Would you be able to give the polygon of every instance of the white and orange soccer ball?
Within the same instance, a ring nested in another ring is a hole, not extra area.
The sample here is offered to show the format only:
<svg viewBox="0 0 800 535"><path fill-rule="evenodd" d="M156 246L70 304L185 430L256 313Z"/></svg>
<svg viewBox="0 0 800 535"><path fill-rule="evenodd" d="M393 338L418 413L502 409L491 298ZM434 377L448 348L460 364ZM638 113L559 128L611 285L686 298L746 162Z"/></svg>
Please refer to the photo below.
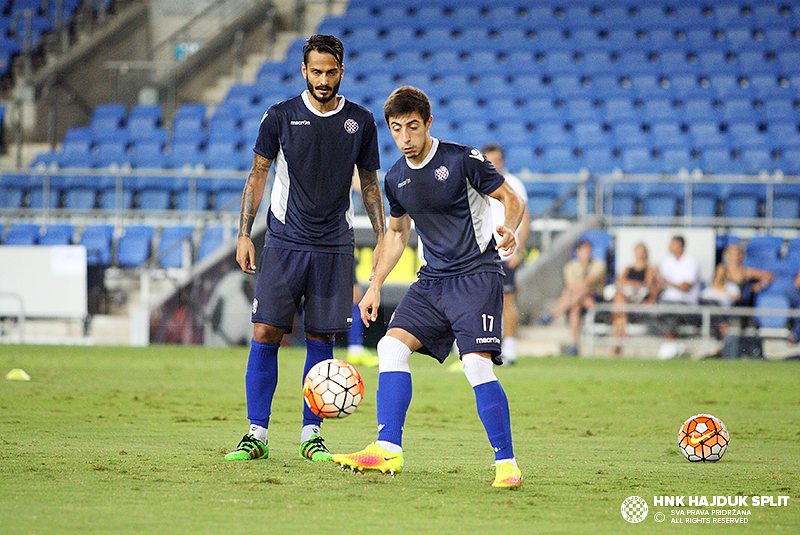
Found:
<svg viewBox="0 0 800 535"><path fill-rule="evenodd" d="M323 418L343 418L350 415L357 409L363 398L364 392L364 385L360 374L355 367L344 361L337 359L330 359L319 363L311 368L305 378L303 390L306 404L314 413Z"/></svg>
<svg viewBox="0 0 800 535"><path fill-rule="evenodd" d="M686 420L682 425L678 434L678 444L684 456L691 462L714 462L720 460L726 451L729 443L729 433L723 422L715 416L708 414L698 414Z"/></svg>

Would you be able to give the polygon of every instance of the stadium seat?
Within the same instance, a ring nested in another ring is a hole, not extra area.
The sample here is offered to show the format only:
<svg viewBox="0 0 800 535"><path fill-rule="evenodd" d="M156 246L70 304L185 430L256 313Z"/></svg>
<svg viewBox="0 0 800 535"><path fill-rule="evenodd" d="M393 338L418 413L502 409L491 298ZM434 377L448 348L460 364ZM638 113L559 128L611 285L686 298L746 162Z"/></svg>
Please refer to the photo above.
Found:
<svg viewBox="0 0 800 535"><path fill-rule="evenodd" d="M216 252L219 248L223 246L227 240L231 240L235 234L232 229L219 226L208 226L203 231L199 239L196 256L196 262L200 262Z"/></svg>
<svg viewBox="0 0 800 535"><path fill-rule="evenodd" d="M560 146L550 146L544 148L543 154L541 160L541 171L547 173L576 173L581 169L582 163L572 147Z"/></svg>
<svg viewBox="0 0 800 535"><path fill-rule="evenodd" d="M729 188L723 203L723 215L727 217L736 218L754 218L759 217L760 207L765 199L766 193L766 189L764 185L756 184L733 184Z"/></svg>
<svg viewBox="0 0 800 535"><path fill-rule="evenodd" d="M530 171L536 172L540 171L530 145L525 144L519 145L509 145L505 147L505 159L506 167L513 172L518 172L526 169Z"/></svg>
<svg viewBox="0 0 800 535"><path fill-rule="evenodd" d="M583 232L580 236L579 241L587 241L592 244L592 257L603 261L608 262L610 250L611 250L613 242L613 236L608 232L604 230L591 230Z"/></svg>
<svg viewBox="0 0 800 535"><path fill-rule="evenodd" d="M717 216L720 194L720 189L718 184L692 184L691 207L690 212L692 216L708 218Z"/></svg>
<svg viewBox="0 0 800 535"><path fill-rule="evenodd" d="M767 309L790 310L790 305L787 297L778 293L766 292L761 292L756 295L755 302L755 306L756 310L763 309ZM761 327L766 328L780 328L785 327L788 320L788 316L778 315L757 315L755 318L756 323Z"/></svg>
<svg viewBox="0 0 800 535"><path fill-rule="evenodd" d="M134 190L131 186L130 179L118 181L118 176L105 176L103 177L96 177L97 187L100 193L99 198L99 208L103 210L113 211L114 210L127 210L132 209Z"/></svg>
<svg viewBox="0 0 800 535"><path fill-rule="evenodd" d="M170 167L177 169L188 167L195 167L203 162L204 154L201 148L201 142L198 140L173 143L169 152L167 160Z"/></svg>
<svg viewBox="0 0 800 535"><path fill-rule="evenodd" d="M557 198L560 192L559 184L552 182L536 182L526 181L525 185L528 198L528 207L531 217L545 217L550 216Z"/></svg>
<svg viewBox="0 0 800 535"><path fill-rule="evenodd" d="M93 167L103 168L115 166L120 167L131 164L131 159L127 149L127 143L114 140L115 141L101 141L98 145L93 157Z"/></svg>
<svg viewBox="0 0 800 535"><path fill-rule="evenodd" d="M540 143L545 143L549 146L563 146L570 147L574 146L574 134L566 129L563 123L557 122L549 122L537 122L534 127L534 132Z"/></svg>
<svg viewBox="0 0 800 535"><path fill-rule="evenodd" d="M688 124L689 134L692 140L693 146L697 148L719 148L728 146L728 141L726 135L722 133L718 123L714 121L705 121Z"/></svg>
<svg viewBox="0 0 800 535"><path fill-rule="evenodd" d="M27 187L28 193L27 208L36 209L48 208L53 209L58 207L59 197L60 192L57 184L51 184L48 193L48 198L45 202L45 181L43 176L29 176Z"/></svg>
<svg viewBox="0 0 800 535"><path fill-rule="evenodd" d="M174 189L172 177L139 177L135 180L136 202L136 208L140 210L149 211L165 211L170 208L171 198Z"/></svg>
<svg viewBox="0 0 800 535"><path fill-rule="evenodd" d="M241 206L242 192L244 188L245 179L213 179L211 183L213 194L210 204L212 210L220 212L227 211L238 212Z"/></svg>
<svg viewBox="0 0 800 535"><path fill-rule="evenodd" d="M582 161L584 167L591 173L596 175L609 173L620 167L621 163L609 147L598 146L588 148L583 150Z"/></svg>
<svg viewBox="0 0 800 535"><path fill-rule="evenodd" d="M794 221L800 218L800 185L796 184L776 184L774 187L773 200L773 218L782 220Z"/></svg>
<svg viewBox="0 0 800 535"><path fill-rule="evenodd" d="M642 215L653 217L672 217L680 215L680 200L684 198L685 194L685 185L677 183L650 183L643 186L643 192L641 201L642 205Z"/></svg>
<svg viewBox="0 0 800 535"><path fill-rule="evenodd" d="M158 265L162 268L177 268L186 267L184 260L188 258L191 262L191 242L193 227L187 226L167 226L162 229L158 244L156 253L158 261Z"/></svg>
<svg viewBox="0 0 800 535"><path fill-rule="evenodd" d="M608 146L611 142L611 135L605 131L599 122L595 121L585 121L572 124L572 130L574 134L575 141L575 145L583 149L596 146Z"/></svg>
<svg viewBox="0 0 800 535"><path fill-rule="evenodd" d="M211 141L206 148L204 163L205 167L210 170L243 170L242 159L236 143L224 140L218 141Z"/></svg>
<svg viewBox="0 0 800 535"><path fill-rule="evenodd" d="M643 119L651 123L662 122L670 122L677 123L679 119L679 115L671 100L663 98L657 99L649 99L643 102Z"/></svg>
<svg viewBox="0 0 800 535"><path fill-rule="evenodd" d="M126 268L137 268L142 266L149 259L151 244L154 233L153 227L144 225L133 225L125 228L124 233L118 240L116 254L116 262L119 267Z"/></svg>
<svg viewBox="0 0 800 535"><path fill-rule="evenodd" d="M57 224L53 225L48 225L38 239L38 243L41 245L53 246L58 245L67 245L71 244L75 231L75 226L68 224Z"/></svg>
<svg viewBox="0 0 800 535"><path fill-rule="evenodd" d="M599 108L592 99L584 98L569 100L565 103L566 115L568 120L574 123L582 121L591 121L599 127L600 125L601 112Z"/></svg>
<svg viewBox="0 0 800 535"><path fill-rule="evenodd" d="M131 165L137 169L163 169L167 167L168 163L167 155L164 151L164 144L159 141L150 141L146 142L140 142L135 144L131 147L129 156Z"/></svg>
<svg viewBox="0 0 800 535"><path fill-rule="evenodd" d="M649 132L645 132L640 123L631 121L624 121L615 123L611 125L611 132L615 147L652 147L653 145Z"/></svg>
<svg viewBox="0 0 800 535"><path fill-rule="evenodd" d="M640 188L640 184L636 183L610 183L607 188L605 194L606 212L617 217L628 217L637 215L637 205L639 201Z"/></svg>
<svg viewBox="0 0 800 535"><path fill-rule="evenodd" d="M784 242L784 238L773 235L757 235L748 239L745 251L745 265L756 267L769 269L778 259Z"/></svg>
<svg viewBox="0 0 800 535"><path fill-rule="evenodd" d="M39 225L22 223L18 223L10 225L9 229L4 239L4 245L10 246L35 245L39 235Z"/></svg>
<svg viewBox="0 0 800 535"><path fill-rule="evenodd" d="M97 178L90 176L72 176L67 178L66 186L63 195L63 208L70 210L91 210L96 207L98 195Z"/></svg>
<svg viewBox="0 0 800 535"><path fill-rule="evenodd" d="M665 173L677 173L682 170L690 171L696 167L697 161L693 158L689 149L684 147L666 147L661 152L661 164Z"/></svg>
<svg viewBox="0 0 800 535"><path fill-rule="evenodd" d="M11 175L0 176L0 208L11 208L13 209L22 208L28 181L27 176Z"/></svg>
<svg viewBox="0 0 800 535"><path fill-rule="evenodd" d="M775 120L768 123L767 128L767 134L768 144L773 147L783 150L787 149L800 147L800 130L798 130L798 123L794 120Z"/></svg>

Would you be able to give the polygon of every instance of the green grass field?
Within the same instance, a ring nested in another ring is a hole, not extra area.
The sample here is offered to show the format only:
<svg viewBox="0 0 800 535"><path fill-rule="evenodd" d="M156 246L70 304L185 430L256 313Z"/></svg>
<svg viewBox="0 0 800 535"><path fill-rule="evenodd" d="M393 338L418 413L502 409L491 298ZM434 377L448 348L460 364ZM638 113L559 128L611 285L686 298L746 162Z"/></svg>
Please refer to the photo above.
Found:
<svg viewBox="0 0 800 535"><path fill-rule="evenodd" d="M800 533L800 363L737 361L645 361L554 358L524 359L513 368L496 370L510 400L516 454L525 478L520 490L492 489L493 456L475 409L473 392L463 376L417 354L411 360L415 389L405 433L406 470L394 480L375 473L356 475L329 464L313 464L298 458L302 351L281 349L280 382L274 403L270 434L270 459L252 462L227 462L222 459L246 431L244 381L247 350L157 346L145 349L0 346L0 372L20 366L32 376L31 382L0 381L0 534L102 534L371 533L391 534L564 533L749 533ZM672 525L672 507L652 507L654 495L694 496L789 495L786 507L749 507L748 524ZM695 464L686 461L676 447L676 435L682 421L698 411L719 415L731 432L731 446L719 463ZM376 437L375 400L377 369L361 369L368 393L360 409L348 419L326 422L323 429L330 449L347 452L362 448ZM628 524L619 513L624 498L638 494L650 504L650 514L641 524ZM658 511L667 515L664 523L653 522Z"/></svg>

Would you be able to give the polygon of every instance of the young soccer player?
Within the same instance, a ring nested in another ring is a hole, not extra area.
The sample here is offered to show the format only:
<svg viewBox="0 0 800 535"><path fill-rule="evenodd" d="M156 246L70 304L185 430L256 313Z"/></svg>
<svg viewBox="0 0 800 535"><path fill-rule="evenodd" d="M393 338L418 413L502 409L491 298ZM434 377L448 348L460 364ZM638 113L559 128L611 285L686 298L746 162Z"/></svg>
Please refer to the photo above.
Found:
<svg viewBox="0 0 800 535"><path fill-rule="evenodd" d="M225 456L230 460L248 460L268 457L267 435L272 401L277 383L277 353L283 334L291 332L294 316L303 301L304 321L307 355L301 381L312 366L333 356L334 333L348 331L352 319L354 238L352 224L351 186L354 167L359 173L364 204L379 243L374 254L377 261L385 230L385 218L383 200L376 173L379 161L376 124L370 112L337 94L343 74L343 44L334 36L316 35L308 38L301 67L308 89L298 96L270 107L263 117L254 149L254 161L243 192L236 259L244 273L258 274L252 313L254 329L245 378L247 404L250 427L236 449ZM304 406L299 456L315 462L332 459L320 435L321 418ZM263 194L269 170L274 160L275 175L267 218L268 228L261 262L257 265L250 234Z"/></svg>
<svg viewBox="0 0 800 535"><path fill-rule="evenodd" d="M512 253L516 245L514 233L522 218L522 199L477 149L432 138L430 132L432 120L430 102L423 91L407 85L394 91L385 103L384 114L397 146L404 155L385 176L385 190L391 211L389 225L374 277L359 306L364 324L377 320L382 285L404 251L413 219L419 238L419 254L423 263L418 280L411 286L392 316L386 335L378 343L379 379L377 395L378 440L358 453L333 456L334 462L360 470L371 469L394 474L403 470L402 432L412 393L409 357L415 350L444 362L455 339L459 349L464 372L474 390L479 415L495 453L496 471L493 487L514 487L520 485L522 477L514 457L507 397L493 371L494 364L499 363L502 309L502 266L497 250ZM505 206L505 221L493 226L488 208L488 197L497 198ZM501 239L498 243L493 239L493 229Z"/></svg>

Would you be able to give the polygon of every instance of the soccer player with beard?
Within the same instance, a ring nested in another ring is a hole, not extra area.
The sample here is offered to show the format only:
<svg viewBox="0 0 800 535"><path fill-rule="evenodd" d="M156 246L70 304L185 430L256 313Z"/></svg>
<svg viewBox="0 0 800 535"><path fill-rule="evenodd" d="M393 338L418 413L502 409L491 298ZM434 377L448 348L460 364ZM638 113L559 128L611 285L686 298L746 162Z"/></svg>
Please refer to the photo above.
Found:
<svg viewBox="0 0 800 535"><path fill-rule="evenodd" d="M397 146L403 154L385 176L385 192L391 211L383 249L370 285L359 305L364 324L377 319L382 284L403 254L413 219L419 240L419 254L422 264L417 282L413 283L393 314L385 336L378 342L379 374L377 396L378 440L358 453L333 456L333 461L357 470L377 470L394 474L403 470L402 434L412 392L409 358L414 350L444 362L455 339L465 375L474 391L478 413L494 450L496 470L493 487L518 487L523 478L514 458L508 400L492 368L500 363L503 298L502 264L497 251L512 254L516 246L514 232L523 218L523 200L478 149L430 137L432 119L429 98L419 89L407 86L395 90L385 102L384 115ZM487 199L496 198L505 208L504 221L492 222Z"/></svg>
<svg viewBox="0 0 800 535"><path fill-rule="evenodd" d="M334 36L316 35L309 38L303 50L302 72L308 89L298 96L270 107L263 117L255 144L253 164L243 192L236 259L244 273L258 274L251 318L254 329L245 378L247 408L250 427L236 449L224 457L230 460L249 460L268 457L267 435L272 401L277 383L277 354L283 334L291 332L295 315L302 305L307 353L302 379L314 364L333 357L334 334L349 331L352 318L354 243L351 194L353 171L357 170L361 183L363 201L377 239L373 262L378 261L385 230L384 204L376 170L380 167L376 125L371 112L337 94L344 70L343 62L344 52L342 42ZM304 405L299 457L314 461L331 460L320 434L321 419ZM268 225L264 248L258 265L250 234L262 199L270 166L275 163L275 175L267 218Z"/></svg>

